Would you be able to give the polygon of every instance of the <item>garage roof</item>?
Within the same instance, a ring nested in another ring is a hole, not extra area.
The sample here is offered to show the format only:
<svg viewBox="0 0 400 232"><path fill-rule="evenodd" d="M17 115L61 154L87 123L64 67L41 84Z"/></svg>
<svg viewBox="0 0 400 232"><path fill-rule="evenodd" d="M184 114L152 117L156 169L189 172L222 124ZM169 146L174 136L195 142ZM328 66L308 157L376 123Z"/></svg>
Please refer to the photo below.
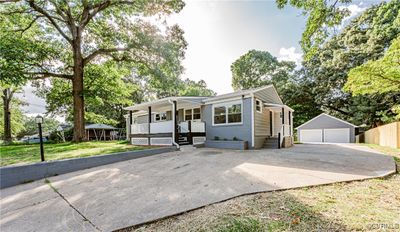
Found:
<svg viewBox="0 0 400 232"><path fill-rule="evenodd" d="M321 113L321 114L308 121L301 125L295 128L298 129L304 126L321 117L321 116L325 116L329 117L333 119L349 125L355 127L359 127L355 125L345 121L337 118L333 116L329 115L325 113Z"/></svg>

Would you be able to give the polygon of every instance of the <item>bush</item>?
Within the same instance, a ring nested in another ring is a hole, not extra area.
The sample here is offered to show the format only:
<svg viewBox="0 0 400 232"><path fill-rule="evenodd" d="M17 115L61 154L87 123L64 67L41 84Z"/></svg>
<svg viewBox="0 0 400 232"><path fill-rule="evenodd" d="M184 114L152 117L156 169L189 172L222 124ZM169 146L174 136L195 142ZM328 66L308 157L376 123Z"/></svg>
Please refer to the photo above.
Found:
<svg viewBox="0 0 400 232"><path fill-rule="evenodd" d="M235 136L234 138L233 136L233 141L239 141L239 139Z"/></svg>
<svg viewBox="0 0 400 232"><path fill-rule="evenodd" d="M214 140L218 140L216 141L220 140L219 136L214 136Z"/></svg>

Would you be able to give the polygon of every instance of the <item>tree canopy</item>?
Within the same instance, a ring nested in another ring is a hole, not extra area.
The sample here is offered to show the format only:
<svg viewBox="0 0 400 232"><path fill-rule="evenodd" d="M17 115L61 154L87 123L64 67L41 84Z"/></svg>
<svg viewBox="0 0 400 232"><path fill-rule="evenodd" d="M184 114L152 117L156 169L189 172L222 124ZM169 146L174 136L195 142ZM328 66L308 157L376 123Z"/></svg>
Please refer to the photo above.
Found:
<svg viewBox="0 0 400 232"><path fill-rule="evenodd" d="M294 70L295 64L292 62L287 62L285 61L279 62L277 58L271 55L269 52L265 51L250 50L245 54L240 57L235 61L231 64L232 80L232 85L235 90L240 89L247 89L261 86L269 84L273 84L277 85L279 81L280 82L287 80L289 74Z"/></svg>
<svg viewBox="0 0 400 232"><path fill-rule="evenodd" d="M350 15L348 8L340 7L353 1L351 0L328 0L324 1L320 0L276 0L277 5L279 8L283 8L288 5L290 5L303 11L303 15L307 16L306 27L302 35L301 44L303 51L304 51L306 60L317 54L318 48L321 45L328 39L331 34L333 28L340 25L345 17Z"/></svg>
<svg viewBox="0 0 400 232"><path fill-rule="evenodd" d="M350 70L363 64L371 60L376 60L383 56L386 50L390 45L391 41L399 35L400 31L400 5L398 0L373 6L365 11L358 17L353 20L336 35L331 38L320 47L317 52L311 59L307 60L303 63L306 75L313 79L315 83L315 87L313 91L315 99L321 109L331 114L350 121L354 124L378 125L383 123L389 118L394 116L390 109L399 101L400 94L399 91L394 91L384 94L377 93L369 96L361 95L354 96L342 90L347 81L347 77Z"/></svg>
<svg viewBox="0 0 400 232"><path fill-rule="evenodd" d="M183 39L183 32L176 26L165 26L159 21L159 25L150 22L149 17L158 18L181 10L185 4L179 0L172 0L150 1L146 0L132 1L109 0L71 1L36 1L32 0L20 1L16 0L0 5L0 14L8 16L18 15L25 18L28 23L28 27L20 27L16 29L27 33L34 27L38 27L42 33L35 35L33 43L45 43L54 50L51 62L41 62L30 70L30 79L60 78L71 82L73 90L67 94L73 96L74 141L81 141L85 139L84 127L85 121L85 92L84 82L86 67L92 64L100 64L112 60L119 62L126 62L134 65L138 73L153 76L160 79L167 79L173 76L177 76L183 71L180 62L184 55L186 43Z"/></svg>

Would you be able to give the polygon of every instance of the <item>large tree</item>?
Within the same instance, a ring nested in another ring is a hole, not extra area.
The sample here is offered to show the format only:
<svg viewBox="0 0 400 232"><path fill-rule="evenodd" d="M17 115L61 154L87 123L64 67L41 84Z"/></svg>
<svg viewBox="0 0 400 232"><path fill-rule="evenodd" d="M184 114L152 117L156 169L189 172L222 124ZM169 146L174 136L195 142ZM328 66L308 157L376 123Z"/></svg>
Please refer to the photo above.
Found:
<svg viewBox="0 0 400 232"><path fill-rule="evenodd" d="M393 40L391 45L383 57L377 60L372 60L350 70L347 82L344 89L356 95L366 95L366 97L372 97L376 94L387 94L392 95L400 92L400 36ZM385 121L400 120L400 101L396 102L395 102L391 109L392 113L397 115L393 117L386 117L391 114L389 112L381 115L386 116Z"/></svg>
<svg viewBox="0 0 400 232"><path fill-rule="evenodd" d="M232 84L234 89L246 89L259 87L270 84L273 84L284 102L295 110L296 116L294 119L294 126L300 125L310 119L321 113L320 106L315 101L314 96L315 82L307 73L305 69L295 70L295 62L280 61L268 52L264 51L251 50L240 57L231 65L232 77Z"/></svg>
<svg viewBox="0 0 400 232"><path fill-rule="evenodd" d="M183 80L181 85L180 87L179 96L215 96L216 94L214 91L208 88L206 83L204 80L196 81L188 79L184 79L186 80Z"/></svg>
<svg viewBox="0 0 400 232"><path fill-rule="evenodd" d="M352 95L343 91L344 84L347 82L347 76L350 70L371 60L376 60L383 56L384 52L389 46L392 40L398 36L400 32L400 5L398 1L391 1L391 2L379 4L368 9L359 16L353 20L339 33L331 38L318 49L318 52L303 64L307 74L315 80L316 87L314 90L315 99L324 111L350 121L356 124L365 124L375 126L383 123L382 114L386 114L399 99L400 95L399 91L394 91L384 94L376 94L368 96L361 95L357 96Z"/></svg>
<svg viewBox="0 0 400 232"><path fill-rule="evenodd" d="M29 25L38 25L46 34L36 40L45 41L58 51L58 57L54 61L40 65L37 69L31 72L33 79L42 79L50 77L61 78L70 81L72 85L74 132L74 141L80 141L85 140L84 119L85 106L84 101L84 85L85 67L92 63L101 63L109 59L135 63L139 69L153 70L161 77L172 72L181 72L180 61L183 57L183 43L176 38L182 34L175 28L168 28L164 34L155 26L143 19L148 16L167 14L180 11L185 4L179 0L166 0L156 1L142 0L132 1L112 0L58 1L30 0L18 1L2 5L1 13L6 15L21 14L28 14L33 18Z"/></svg>
<svg viewBox="0 0 400 232"><path fill-rule="evenodd" d="M306 60L318 53L318 49L332 34L337 26L341 25L344 18L350 15L350 11L345 6L353 1L351 0L276 0L277 6L281 9L288 5L302 10L303 15L307 17L306 27L302 35L301 44L303 51L304 51Z"/></svg>
<svg viewBox="0 0 400 232"><path fill-rule="evenodd" d="M139 87L140 82L131 69L123 65L111 60L101 64L91 64L87 66L84 78L85 92L85 119L87 123L103 123L121 127L124 122L124 112L123 108L141 100L135 97L143 90ZM47 105L46 109L49 114L54 115L65 115L68 122L73 120L73 99L71 95L67 95L72 91L72 83L66 80L60 79L51 79L51 85L41 82L35 83L38 90L36 94L46 99Z"/></svg>
<svg viewBox="0 0 400 232"><path fill-rule="evenodd" d="M21 114L19 108L21 102L14 98L16 92L20 92L26 80L30 76L28 72L32 66L39 64L48 60L52 53L45 43L36 43L32 38L39 35L38 27L30 25L31 16L26 16L14 15L7 17L0 15L0 85L2 105L2 112L3 120L2 125L4 129L2 132L4 143L12 142L12 138L19 129ZM25 28L30 28L30 32L25 32Z"/></svg>
<svg viewBox="0 0 400 232"><path fill-rule="evenodd" d="M275 84L277 87L286 80L294 69L296 65L292 62L282 61L280 62L276 57L272 56L269 52L265 51L250 50L245 54L240 57L235 61L231 64L232 80L232 85L235 90L242 89L247 89L261 86L269 84Z"/></svg>

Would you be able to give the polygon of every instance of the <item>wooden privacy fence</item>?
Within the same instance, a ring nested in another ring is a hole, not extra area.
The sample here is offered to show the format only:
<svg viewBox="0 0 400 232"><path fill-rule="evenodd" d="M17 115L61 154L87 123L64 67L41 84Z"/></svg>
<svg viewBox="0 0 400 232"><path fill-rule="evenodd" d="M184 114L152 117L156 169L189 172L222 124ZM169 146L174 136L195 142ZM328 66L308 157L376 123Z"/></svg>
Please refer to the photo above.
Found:
<svg viewBox="0 0 400 232"><path fill-rule="evenodd" d="M394 148L400 148L400 122L396 122L388 124L371 129L367 131L363 134L357 136L356 140L358 141L356 142L361 142L380 145L382 146L386 146Z"/></svg>

